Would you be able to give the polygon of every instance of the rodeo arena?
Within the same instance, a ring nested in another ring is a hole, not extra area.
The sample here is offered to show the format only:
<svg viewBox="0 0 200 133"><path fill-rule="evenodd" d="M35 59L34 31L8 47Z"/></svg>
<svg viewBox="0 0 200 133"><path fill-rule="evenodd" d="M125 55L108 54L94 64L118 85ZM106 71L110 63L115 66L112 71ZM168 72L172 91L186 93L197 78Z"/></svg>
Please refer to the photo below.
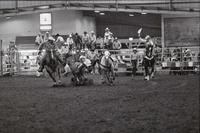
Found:
<svg viewBox="0 0 200 133"><path fill-rule="evenodd" d="M0 0L0 133L199 133L199 82L200 60L200 0Z"/></svg>

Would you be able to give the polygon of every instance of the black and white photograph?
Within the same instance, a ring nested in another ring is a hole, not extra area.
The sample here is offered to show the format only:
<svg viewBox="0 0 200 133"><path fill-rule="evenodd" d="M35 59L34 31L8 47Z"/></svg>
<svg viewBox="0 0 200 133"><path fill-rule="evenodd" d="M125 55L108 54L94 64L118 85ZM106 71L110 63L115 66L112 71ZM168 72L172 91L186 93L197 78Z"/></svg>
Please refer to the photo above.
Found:
<svg viewBox="0 0 200 133"><path fill-rule="evenodd" d="M200 133L200 110L199 106L200 100L200 0L0 0L0 133Z"/></svg>

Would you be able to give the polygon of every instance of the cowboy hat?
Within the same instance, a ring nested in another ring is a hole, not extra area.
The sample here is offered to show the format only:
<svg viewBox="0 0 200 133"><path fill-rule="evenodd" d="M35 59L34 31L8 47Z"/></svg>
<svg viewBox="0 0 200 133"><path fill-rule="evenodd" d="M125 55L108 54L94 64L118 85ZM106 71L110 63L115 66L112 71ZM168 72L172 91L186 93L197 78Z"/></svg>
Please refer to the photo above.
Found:
<svg viewBox="0 0 200 133"><path fill-rule="evenodd" d="M145 38L145 40L147 40L151 38L148 34Z"/></svg>
<svg viewBox="0 0 200 133"><path fill-rule="evenodd" d="M48 39L48 40L52 41L56 41L55 40L51 35Z"/></svg>
<svg viewBox="0 0 200 133"><path fill-rule="evenodd" d="M109 56L110 54L110 52L109 51L105 51L104 54L105 56Z"/></svg>
<svg viewBox="0 0 200 133"><path fill-rule="evenodd" d="M133 51L137 51L137 48L133 48Z"/></svg>
<svg viewBox="0 0 200 133"><path fill-rule="evenodd" d="M110 30L108 27L104 30Z"/></svg>
<svg viewBox="0 0 200 133"><path fill-rule="evenodd" d="M82 59L86 59L86 57L82 55L78 58Z"/></svg>

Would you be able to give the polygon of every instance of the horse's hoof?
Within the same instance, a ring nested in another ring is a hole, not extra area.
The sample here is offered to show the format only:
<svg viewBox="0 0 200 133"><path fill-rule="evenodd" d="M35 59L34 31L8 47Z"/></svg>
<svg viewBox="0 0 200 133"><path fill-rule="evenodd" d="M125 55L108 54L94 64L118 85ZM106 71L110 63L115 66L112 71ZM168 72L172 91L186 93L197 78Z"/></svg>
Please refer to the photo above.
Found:
<svg viewBox="0 0 200 133"><path fill-rule="evenodd" d="M102 84L106 84L106 82L104 81L102 82L100 83Z"/></svg>
<svg viewBox="0 0 200 133"><path fill-rule="evenodd" d="M51 86L56 87L57 87L57 85L59 84L55 83Z"/></svg>
<svg viewBox="0 0 200 133"><path fill-rule="evenodd" d="M58 81L58 84L61 85L63 83L60 81Z"/></svg>
<svg viewBox="0 0 200 133"><path fill-rule="evenodd" d="M150 80L150 76L145 76L144 80L149 81Z"/></svg>
<svg viewBox="0 0 200 133"><path fill-rule="evenodd" d="M109 86L113 86L115 84L111 83L108 83Z"/></svg>
<svg viewBox="0 0 200 133"><path fill-rule="evenodd" d="M90 85L93 85L94 83L93 79L89 79L88 82Z"/></svg>

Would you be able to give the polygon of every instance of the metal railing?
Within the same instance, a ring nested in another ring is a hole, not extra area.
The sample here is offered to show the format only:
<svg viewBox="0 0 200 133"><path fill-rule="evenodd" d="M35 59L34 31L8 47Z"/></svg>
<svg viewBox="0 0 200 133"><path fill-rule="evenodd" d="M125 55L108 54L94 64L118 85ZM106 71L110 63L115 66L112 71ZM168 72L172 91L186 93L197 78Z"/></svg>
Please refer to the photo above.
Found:
<svg viewBox="0 0 200 133"><path fill-rule="evenodd" d="M174 48L169 48L157 49L156 52L156 57L155 55L156 62L155 67L156 71L163 72L170 72L168 73L181 72L186 73L190 72L194 73L199 72L200 64L200 54L199 47L179 47ZM126 49L122 50L109 50L113 58L117 58L115 59L119 62L118 63L126 64L127 69L127 73L131 72L130 68L132 67L131 64L131 56L133 49ZM143 73L144 71L143 65L142 65L144 53L144 49L139 49L138 52L138 71L139 73ZM103 49L99 49L98 52L104 51Z"/></svg>

